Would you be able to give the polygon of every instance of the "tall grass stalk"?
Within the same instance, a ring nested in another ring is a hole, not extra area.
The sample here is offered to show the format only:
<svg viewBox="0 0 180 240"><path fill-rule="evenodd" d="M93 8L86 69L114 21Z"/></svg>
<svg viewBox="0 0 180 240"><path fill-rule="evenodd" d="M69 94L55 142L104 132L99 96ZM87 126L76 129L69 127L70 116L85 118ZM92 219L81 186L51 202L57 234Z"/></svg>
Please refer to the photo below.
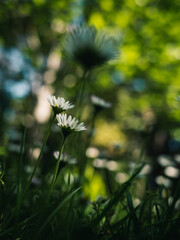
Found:
<svg viewBox="0 0 180 240"><path fill-rule="evenodd" d="M22 171L23 167L22 163L24 152L25 147L26 131L26 127L25 127L22 140L21 146L20 159L19 157L17 167L18 169L17 189L17 193L16 208L16 222L18 222L19 212L21 204L21 200L22 188Z"/></svg>
<svg viewBox="0 0 180 240"><path fill-rule="evenodd" d="M52 219L59 210L73 197L75 193L77 193L80 189L82 187L80 187L76 189L67 195L62 202L59 203L59 204L52 212L49 216L44 222L41 226L37 233L37 235L33 238L36 239L34 240L39 239L39 237L43 229L50 223Z"/></svg>
<svg viewBox="0 0 180 240"><path fill-rule="evenodd" d="M114 207L120 199L122 195L126 192L127 192L128 187L129 188L136 177L140 172L143 168L145 164L143 163L140 167L136 169L128 181L127 181L123 184L122 185L115 195L112 197L106 206L102 211L100 215L98 216L97 217L94 222L95 225L99 224L99 223L102 219L102 218L106 216L108 212L112 209L113 205Z"/></svg>
<svg viewBox="0 0 180 240"><path fill-rule="evenodd" d="M55 119L56 115L54 114L51 120L47 133L42 146L39 156L36 162L35 166L31 175L27 184L23 193L23 197L25 195L29 188L33 178L37 169L38 165L43 153L44 149L45 146L49 136L51 128Z"/></svg>

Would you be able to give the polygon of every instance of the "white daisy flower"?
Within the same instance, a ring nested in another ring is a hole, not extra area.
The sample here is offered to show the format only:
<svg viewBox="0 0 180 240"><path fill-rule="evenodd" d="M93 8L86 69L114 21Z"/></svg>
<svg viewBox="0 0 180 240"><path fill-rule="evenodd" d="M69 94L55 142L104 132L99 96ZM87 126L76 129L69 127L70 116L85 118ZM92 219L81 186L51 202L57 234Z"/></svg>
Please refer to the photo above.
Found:
<svg viewBox="0 0 180 240"><path fill-rule="evenodd" d="M107 102L104 100L94 95L92 95L91 98L91 102L96 106L102 108L110 108L111 107L111 103Z"/></svg>
<svg viewBox="0 0 180 240"><path fill-rule="evenodd" d="M73 132L75 131L79 132L77 131L82 131L87 130L86 127L85 127L83 122L79 123L79 120L74 117L73 119L71 115L67 116L67 114L57 114L56 116L58 123L57 123L60 128L61 128L64 135L68 135Z"/></svg>
<svg viewBox="0 0 180 240"><path fill-rule="evenodd" d="M71 104L70 103L69 101L65 101L65 99L61 97L56 98L55 96L48 96L47 101L48 99L49 104L53 107L54 113L57 114L62 112L73 108L75 106Z"/></svg>

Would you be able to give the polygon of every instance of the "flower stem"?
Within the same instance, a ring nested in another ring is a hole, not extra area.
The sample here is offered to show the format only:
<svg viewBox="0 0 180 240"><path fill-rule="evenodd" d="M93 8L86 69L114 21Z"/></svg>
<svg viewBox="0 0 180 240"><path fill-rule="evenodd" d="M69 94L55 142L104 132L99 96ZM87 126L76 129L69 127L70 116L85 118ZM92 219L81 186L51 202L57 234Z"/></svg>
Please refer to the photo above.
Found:
<svg viewBox="0 0 180 240"><path fill-rule="evenodd" d="M86 87L87 73L89 72L85 71L84 70L82 77L81 76L82 84L80 91L79 97L77 102L77 106L79 107L79 110L83 102L85 89Z"/></svg>
<svg viewBox="0 0 180 240"><path fill-rule="evenodd" d="M28 182L24 191L23 196L25 195L30 186L32 180L36 171L38 165L43 153L44 148L48 139L52 125L55 119L56 115L54 114L49 126L47 133L42 146L39 156L37 160L34 168L30 178Z"/></svg>
<svg viewBox="0 0 180 240"><path fill-rule="evenodd" d="M62 146L60 151L59 154L55 169L53 177L50 188L48 195L47 201L48 203L50 198L54 185L56 180L59 167L62 153L63 153L64 145L65 145L66 137L64 137L63 140Z"/></svg>
<svg viewBox="0 0 180 240"><path fill-rule="evenodd" d="M18 163L18 172L17 176L18 174L17 185L17 192L16 209L16 224L18 221L20 208L21 206L21 202L22 186L22 165L23 157L25 146L26 134L26 130L27 130L25 127L23 137L21 145L21 150L20 157Z"/></svg>

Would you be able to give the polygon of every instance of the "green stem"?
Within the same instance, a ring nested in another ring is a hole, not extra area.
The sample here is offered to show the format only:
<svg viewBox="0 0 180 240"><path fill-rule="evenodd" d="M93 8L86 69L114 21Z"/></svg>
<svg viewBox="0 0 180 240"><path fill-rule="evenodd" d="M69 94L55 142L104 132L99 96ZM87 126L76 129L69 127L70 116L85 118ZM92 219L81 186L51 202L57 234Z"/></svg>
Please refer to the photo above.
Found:
<svg viewBox="0 0 180 240"><path fill-rule="evenodd" d="M21 206L21 202L22 186L22 163L23 157L25 146L26 133L26 129L25 127L22 141L21 150L21 152L18 165L18 174L17 189L17 196L16 211L16 222L18 221L20 206Z"/></svg>
<svg viewBox="0 0 180 240"><path fill-rule="evenodd" d="M80 92L79 98L77 102L77 105L80 110L80 108L83 102L85 89L86 87L86 83L87 71L84 71L84 72L81 79L82 81L82 86Z"/></svg>
<svg viewBox="0 0 180 240"><path fill-rule="evenodd" d="M59 167L62 153L63 153L64 145L65 145L66 137L64 137L62 146L60 151L59 154L55 169L53 177L50 188L48 195L47 201L48 203L50 198L54 185L56 180Z"/></svg>
<svg viewBox="0 0 180 240"><path fill-rule="evenodd" d="M34 168L30 178L28 182L24 191L23 196L24 196L29 188L35 173L38 166L40 160L42 156L44 148L48 139L52 125L55 119L56 116L55 113L50 123L47 133L42 146L39 156L37 160Z"/></svg>

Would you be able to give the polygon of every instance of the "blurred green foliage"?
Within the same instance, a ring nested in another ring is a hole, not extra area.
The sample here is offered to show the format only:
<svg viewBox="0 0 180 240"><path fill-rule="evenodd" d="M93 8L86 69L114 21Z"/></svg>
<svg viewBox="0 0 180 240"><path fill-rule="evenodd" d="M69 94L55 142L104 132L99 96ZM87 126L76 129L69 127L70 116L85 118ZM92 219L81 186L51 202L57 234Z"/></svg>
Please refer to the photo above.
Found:
<svg viewBox="0 0 180 240"><path fill-rule="evenodd" d="M7 240L12 236L16 239L32 239L32 236L37 238L41 235L42 239L68 239L72 238L101 239L157 239L168 239L179 236L179 213L173 211L179 209L180 186L178 182L180 165L180 30L180 1L175 0L16 0L0 0L0 148L0 187L2 191L0 210L0 230L4 230L0 236ZM18 195L27 183L39 154L45 134L52 112L46 98L50 94L61 96L75 104L82 90L82 77L87 75L84 97L80 110L76 107L69 112L76 116L81 112L81 117L88 129L87 134L68 137L64 152L68 154L60 163L59 173L51 204L47 207L45 201L53 169L56 163L53 153L58 150L63 137L55 124L52 129L35 176L20 209ZM117 59L84 73L82 65L70 62L63 54L63 48L66 37L76 26L94 26L97 30L113 37L118 45ZM97 111L91 100L91 95L96 95L112 103L112 107ZM23 142L25 150L20 157L23 128L27 129L27 140ZM132 175L137 164L143 160L147 163L140 173L141 168ZM156 185L163 185L158 191ZM133 181L139 171L137 179ZM76 188L82 184L82 188Z"/></svg>
<svg viewBox="0 0 180 240"><path fill-rule="evenodd" d="M179 6L179 1L159 1L139 0L117 1L108 0L102 1L56 1L58 0L44 1L40 0L34 1L12 1L1 1L0 18L1 46L6 47L16 47L22 52L26 60L30 61L42 77L40 84L52 85L54 89L59 89L56 94L61 94L62 91L69 95L73 95L73 85L78 81L79 75L75 70L76 67L68 64L61 56L61 50L64 34L67 31L75 24L87 23L95 25L99 29L103 29L111 35L115 36L120 43L120 58L111 66L97 70L94 76L90 87L90 91L104 97L113 102L114 107L113 118L129 123L127 127L132 127L134 120L138 129L142 124L142 118L146 112L152 111L155 119L160 117L162 112L166 112L167 118L175 122L179 120L179 104L176 98L179 94L180 88L179 86L180 72L178 67L180 58L180 50L179 46L180 38L179 22L180 17L180 13L176 11ZM53 58L56 63L57 53L60 58L60 65L53 64ZM73 81L66 77L73 73L74 77ZM140 117L137 117L137 111ZM115 94L110 94L115 91Z"/></svg>
<svg viewBox="0 0 180 240"><path fill-rule="evenodd" d="M179 123L180 117L180 104L177 98L180 94L180 72L179 68L180 56L180 14L177 10L180 6L179 0L124 0L120 1L110 0L60 0L0 0L0 54L1 113L0 140L2 145L13 151L17 151L17 146L20 141L20 137L16 132L21 132L24 125L28 128L27 141L28 148L36 155L34 150L38 150L43 138L46 124L50 117L50 111L41 102L45 102L48 94L53 93L58 96L62 96L74 102L79 92L83 70L80 66L69 62L63 57L62 48L66 34L78 25L85 24L94 25L98 30L102 30L109 35L114 37L119 44L120 55L118 59L94 70L89 74L86 92L87 97L84 102L83 119L89 126L94 114L94 109L89 99L91 93L99 96L112 103L112 108L104 110L96 117L95 128L90 145L97 147L100 151L100 155L108 160L116 160L119 165L118 171L128 172L130 161L136 161L139 157L142 142L144 142L144 135L154 125L177 140L180 139ZM90 163L85 174L88 180L84 188L90 198L94 200L96 196L95 184L101 186L102 195L108 195L102 180L93 170ZM46 174L53 164L51 152L57 150L61 138L56 131L54 136L50 136L44 162L43 170ZM27 94L17 98L8 90L11 86L12 79L17 83L25 80L30 87ZM8 68L9 64L10 52L14 49L18 50L17 64L21 56L24 65L19 69ZM79 150L77 144L73 142L75 151L70 147L66 147L68 152L78 158ZM109 192L111 187L111 172L104 175L104 179L109 179ZM5 159L4 147L0 153ZM151 146L147 145L147 149L152 152ZM6 58L2 53L3 51L8 53ZM88 171L92 173L89 178ZM180 152L179 147L176 153ZM91 177L94 181L90 182Z"/></svg>

